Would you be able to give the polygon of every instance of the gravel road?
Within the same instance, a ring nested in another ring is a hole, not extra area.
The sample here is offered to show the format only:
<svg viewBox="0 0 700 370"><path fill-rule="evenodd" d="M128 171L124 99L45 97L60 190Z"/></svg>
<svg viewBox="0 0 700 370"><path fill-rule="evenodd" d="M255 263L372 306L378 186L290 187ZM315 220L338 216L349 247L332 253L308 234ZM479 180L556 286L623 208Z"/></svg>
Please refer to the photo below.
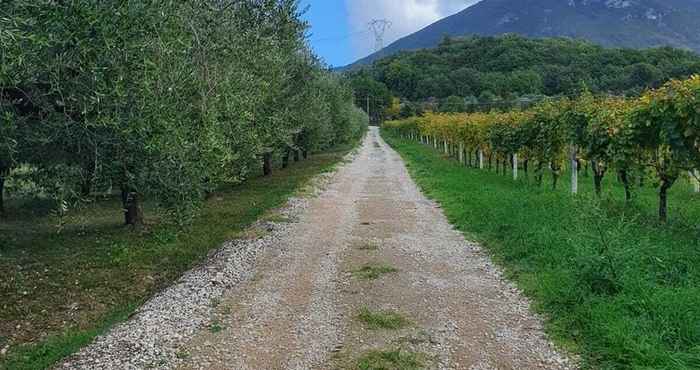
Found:
<svg viewBox="0 0 700 370"><path fill-rule="evenodd" d="M554 348L543 332L542 320L529 310L529 302L501 274L478 245L470 242L450 226L438 205L424 197L409 176L400 156L381 139L377 130L373 128L352 160L316 182L316 195L293 199L269 221L258 223L251 231L251 237L226 244L201 267L185 275L177 284L151 299L136 315L57 367L68 369L322 369L355 368L359 358L373 351L400 351L417 354L428 369L574 369L574 363ZM369 330L357 317L362 309L399 312L410 324L396 330ZM396 270L372 280L359 278L354 272L365 266L384 266Z"/></svg>

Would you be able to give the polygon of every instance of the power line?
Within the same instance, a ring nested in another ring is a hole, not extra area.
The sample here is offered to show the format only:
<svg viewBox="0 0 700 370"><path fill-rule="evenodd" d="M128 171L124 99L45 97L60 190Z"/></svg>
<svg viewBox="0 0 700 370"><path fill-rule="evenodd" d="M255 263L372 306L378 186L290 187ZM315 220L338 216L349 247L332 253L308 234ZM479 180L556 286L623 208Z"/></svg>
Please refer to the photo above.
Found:
<svg viewBox="0 0 700 370"><path fill-rule="evenodd" d="M369 28L373 33L375 37L375 52L384 49L384 36L387 30L391 28L392 24L389 20L385 19L374 19L368 23Z"/></svg>

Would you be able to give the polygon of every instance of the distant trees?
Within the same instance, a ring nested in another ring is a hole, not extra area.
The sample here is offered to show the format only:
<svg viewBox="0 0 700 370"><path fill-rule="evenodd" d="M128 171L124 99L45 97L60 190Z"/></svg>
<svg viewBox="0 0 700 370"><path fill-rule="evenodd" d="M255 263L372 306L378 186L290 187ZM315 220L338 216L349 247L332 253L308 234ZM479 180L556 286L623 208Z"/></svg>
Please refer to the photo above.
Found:
<svg viewBox="0 0 700 370"><path fill-rule="evenodd" d="M384 113L390 105L392 101L392 95L389 89L385 83L378 81L369 74L364 71L360 71L352 75L350 85L355 94L356 104L370 115L370 121L375 122L381 122L384 118Z"/></svg>
<svg viewBox="0 0 700 370"><path fill-rule="evenodd" d="M514 34L497 37L483 37L451 38L436 48L402 53L380 60L358 72L349 72L351 78L372 78L388 87L392 94L405 100L424 101L430 98L444 99L450 96L481 96L486 90L503 99L531 94L555 96L576 94L582 82L587 85L593 93L612 93L618 95L637 95L647 88L655 88L671 78L686 78L695 73L700 73L700 57L691 52L667 47L641 50L603 48L584 41L564 39L528 39Z"/></svg>
<svg viewBox="0 0 700 370"><path fill-rule="evenodd" d="M68 2L15 0L3 6L0 22L0 135L0 187L14 165L21 163L32 165L38 177L62 184L66 196L78 196L115 187L121 195L126 224L137 225L144 221L140 203L145 196L160 203L179 222L187 220L196 210L204 196L222 184L240 182L259 168L269 174L273 158L295 151L319 150L358 138L368 120L354 108L351 87L341 79L330 75L308 50L304 39L305 23L300 20L296 0L274 0L227 2L214 1L184 2L172 0L154 1L100 2L81 0Z"/></svg>
<svg viewBox="0 0 700 370"><path fill-rule="evenodd" d="M440 112L446 112L459 113L467 111L467 107L465 98L453 95L443 100L440 105Z"/></svg>

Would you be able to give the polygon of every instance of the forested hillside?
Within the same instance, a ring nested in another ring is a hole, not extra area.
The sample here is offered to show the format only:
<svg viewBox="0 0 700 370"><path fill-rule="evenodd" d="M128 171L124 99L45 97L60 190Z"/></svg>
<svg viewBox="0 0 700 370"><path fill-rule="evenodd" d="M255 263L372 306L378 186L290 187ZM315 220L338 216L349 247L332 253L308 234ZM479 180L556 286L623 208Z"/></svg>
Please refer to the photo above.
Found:
<svg viewBox="0 0 700 370"><path fill-rule="evenodd" d="M595 93L637 95L645 89L656 87L671 78L684 78L700 71L700 57L692 52L669 48L645 49L609 49L586 42L567 39L528 39L514 34L498 37L472 37L460 39L446 39L436 48L398 54L378 61L373 65L358 71L348 72L359 85L368 88L372 96L382 98L381 102L387 106L390 102L386 91L381 92L384 84L391 94L404 100L421 102L452 97L452 101L467 103L489 103L539 95L555 96L575 94L584 87Z"/></svg>

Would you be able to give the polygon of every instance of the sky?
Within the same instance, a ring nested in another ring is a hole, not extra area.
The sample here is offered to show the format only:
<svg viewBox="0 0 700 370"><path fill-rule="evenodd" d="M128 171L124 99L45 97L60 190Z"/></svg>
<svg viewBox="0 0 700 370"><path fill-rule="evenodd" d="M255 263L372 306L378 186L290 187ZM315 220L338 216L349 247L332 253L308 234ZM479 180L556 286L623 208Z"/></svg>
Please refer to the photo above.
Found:
<svg viewBox="0 0 700 370"><path fill-rule="evenodd" d="M301 0L302 7L308 8L303 17L310 23L309 40L316 53L332 66L343 66L369 54L374 51L375 40L367 25L372 19L386 19L392 22L391 28L386 31L385 45L414 32L440 19L455 13L479 1L480 0Z"/></svg>

